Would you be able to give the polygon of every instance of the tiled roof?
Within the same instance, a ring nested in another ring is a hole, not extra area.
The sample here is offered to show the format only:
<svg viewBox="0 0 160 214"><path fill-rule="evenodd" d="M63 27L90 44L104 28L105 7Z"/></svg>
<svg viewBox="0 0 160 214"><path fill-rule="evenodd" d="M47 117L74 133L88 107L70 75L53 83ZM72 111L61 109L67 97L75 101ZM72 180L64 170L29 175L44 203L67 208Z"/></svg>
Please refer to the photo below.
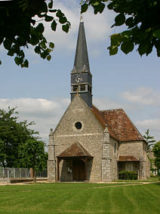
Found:
<svg viewBox="0 0 160 214"><path fill-rule="evenodd" d="M123 162L124 161L140 161L138 160L133 156L119 156L119 161Z"/></svg>
<svg viewBox="0 0 160 214"><path fill-rule="evenodd" d="M78 143L75 143L73 144L64 151L59 155L57 156L61 158L76 157L88 157L92 158L92 157L88 152L81 144L77 142Z"/></svg>
<svg viewBox="0 0 160 214"><path fill-rule="evenodd" d="M99 111L94 105L91 110L95 115L103 127L107 126L109 132L111 136L115 139L119 141L135 141L144 140L142 136L126 114L123 109L115 109L111 110Z"/></svg>

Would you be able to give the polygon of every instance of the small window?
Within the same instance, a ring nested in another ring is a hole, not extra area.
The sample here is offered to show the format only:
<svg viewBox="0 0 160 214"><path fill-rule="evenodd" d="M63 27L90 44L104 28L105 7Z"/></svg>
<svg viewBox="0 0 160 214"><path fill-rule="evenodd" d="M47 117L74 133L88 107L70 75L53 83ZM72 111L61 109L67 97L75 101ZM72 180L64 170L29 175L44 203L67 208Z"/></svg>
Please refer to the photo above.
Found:
<svg viewBox="0 0 160 214"><path fill-rule="evenodd" d="M77 122L76 121L75 126L77 129L81 129L82 127L82 123L81 122Z"/></svg>
<svg viewBox="0 0 160 214"><path fill-rule="evenodd" d="M78 85L73 85L73 91L77 91L78 89Z"/></svg>
<svg viewBox="0 0 160 214"><path fill-rule="evenodd" d="M115 142L114 147L114 153L116 153L117 146Z"/></svg>
<svg viewBox="0 0 160 214"><path fill-rule="evenodd" d="M85 91L85 85L83 84L84 85L80 85L80 91Z"/></svg>

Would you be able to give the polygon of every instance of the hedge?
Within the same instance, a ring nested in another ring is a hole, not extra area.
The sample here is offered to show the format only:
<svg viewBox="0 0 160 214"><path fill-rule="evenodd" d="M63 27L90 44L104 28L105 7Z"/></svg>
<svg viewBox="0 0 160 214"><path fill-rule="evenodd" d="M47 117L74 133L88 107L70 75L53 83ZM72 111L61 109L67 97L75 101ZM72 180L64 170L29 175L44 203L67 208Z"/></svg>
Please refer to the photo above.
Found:
<svg viewBox="0 0 160 214"><path fill-rule="evenodd" d="M119 179L124 180L137 180L138 178L138 172L134 171L120 171L119 174Z"/></svg>

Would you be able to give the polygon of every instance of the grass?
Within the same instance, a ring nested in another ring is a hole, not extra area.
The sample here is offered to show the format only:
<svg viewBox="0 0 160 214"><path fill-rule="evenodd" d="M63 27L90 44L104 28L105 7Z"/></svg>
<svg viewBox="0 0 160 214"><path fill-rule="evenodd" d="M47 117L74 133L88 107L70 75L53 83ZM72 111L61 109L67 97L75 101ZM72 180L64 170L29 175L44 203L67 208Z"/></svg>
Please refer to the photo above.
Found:
<svg viewBox="0 0 160 214"><path fill-rule="evenodd" d="M73 183L58 183L54 184L41 184L17 186L16 185L8 186L0 186L0 214L113 214L156 214L160 214L160 183L142 185L137 183L138 184L125 184L121 183L115 184L101 184Z"/></svg>

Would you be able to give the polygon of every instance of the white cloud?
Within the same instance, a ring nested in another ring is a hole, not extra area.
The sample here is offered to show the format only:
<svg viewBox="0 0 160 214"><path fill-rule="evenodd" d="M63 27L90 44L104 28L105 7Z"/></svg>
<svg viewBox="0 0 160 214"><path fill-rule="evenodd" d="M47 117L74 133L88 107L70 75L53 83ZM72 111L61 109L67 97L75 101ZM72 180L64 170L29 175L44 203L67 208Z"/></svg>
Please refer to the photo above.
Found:
<svg viewBox="0 0 160 214"><path fill-rule="evenodd" d="M54 3L54 8L61 9L71 23L71 28L68 34L62 31L61 26L62 25L58 24L56 32L51 31L50 28L50 23L46 24L45 22L45 30L46 36L49 41L51 41L55 42L56 48L56 50L63 50L61 49L74 50L75 48L76 41L77 39L78 27L80 19L80 6L78 2L77 3L73 0L67 0L69 1L61 0L59 1L55 0ZM87 42L95 45L99 43L100 42L104 42L106 37L108 36L105 36L111 32L111 20L112 14L108 12L106 8L102 14L94 15L94 14L91 8L83 15L84 19L85 28L86 30Z"/></svg>
<svg viewBox="0 0 160 214"><path fill-rule="evenodd" d="M147 129L147 128L152 126L155 130L160 130L160 119L147 119L149 120L137 121L136 123L137 125Z"/></svg>
<svg viewBox="0 0 160 214"><path fill-rule="evenodd" d="M140 120L136 122L137 128L138 126L140 130L141 129L143 133L148 129L150 130L150 134L154 136L157 141L160 140L160 118L156 119L158 118L154 119L152 119Z"/></svg>
<svg viewBox="0 0 160 214"><path fill-rule="evenodd" d="M123 97L128 101L134 103L146 105L150 105L159 106L160 104L160 93L159 91L155 91L151 88L138 88L133 91L127 91L122 94Z"/></svg>
<svg viewBox="0 0 160 214"><path fill-rule="evenodd" d="M16 109L19 113L19 119L22 120L26 120L29 122L33 121L37 124L36 125L32 127L34 129L39 132L42 139L46 141L48 140L48 135L50 127L51 128L55 128L59 120L69 103L69 99L60 99L50 100L44 99L38 98L40 99L28 98L20 98L18 99L0 99L0 108L3 109L7 109L8 106L12 107L17 107L17 109Z"/></svg>

